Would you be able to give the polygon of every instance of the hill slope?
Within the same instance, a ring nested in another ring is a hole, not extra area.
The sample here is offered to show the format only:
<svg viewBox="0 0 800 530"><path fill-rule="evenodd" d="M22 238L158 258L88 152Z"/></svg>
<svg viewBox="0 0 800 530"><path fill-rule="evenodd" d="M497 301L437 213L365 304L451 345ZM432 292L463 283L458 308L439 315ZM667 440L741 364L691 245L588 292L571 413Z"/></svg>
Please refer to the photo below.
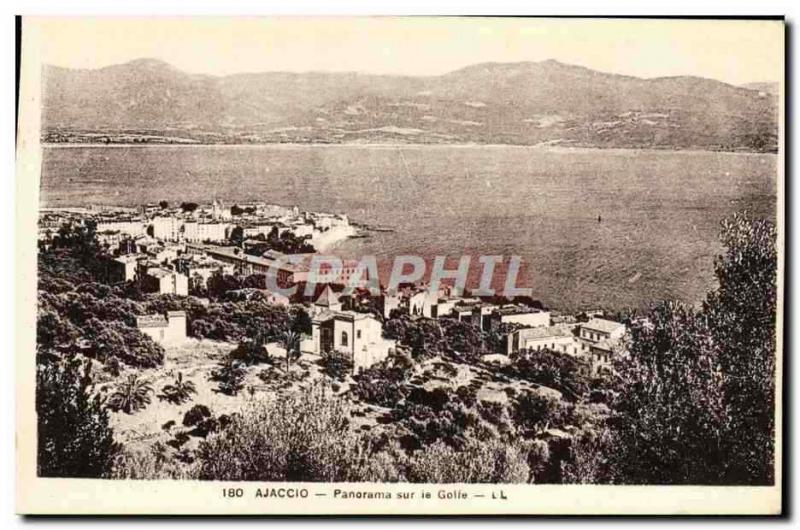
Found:
<svg viewBox="0 0 800 530"><path fill-rule="evenodd" d="M44 72L43 134L47 141L87 141L308 142L506 143L527 145L546 144L605 147L691 148L769 151L777 148L777 99L772 95L703 78L685 77L646 79L610 74L551 61L532 63L485 63L471 66L439 76L425 77L384 76L349 73L294 73L276 72L214 76L188 74L158 60L142 59L95 70L76 70L47 66Z"/></svg>

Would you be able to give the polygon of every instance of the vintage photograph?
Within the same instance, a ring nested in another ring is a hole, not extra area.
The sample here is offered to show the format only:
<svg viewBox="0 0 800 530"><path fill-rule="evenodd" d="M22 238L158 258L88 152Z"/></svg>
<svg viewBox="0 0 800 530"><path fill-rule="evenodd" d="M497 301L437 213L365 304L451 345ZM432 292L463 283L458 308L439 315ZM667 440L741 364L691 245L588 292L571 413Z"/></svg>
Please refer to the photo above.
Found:
<svg viewBox="0 0 800 530"><path fill-rule="evenodd" d="M17 164L35 193L27 204L38 231L23 234L32 247L30 343L16 353L31 364L18 388L31 392L33 408L21 416L31 453L31 479L93 479L135 488L144 481L208 484L218 497L401 502L408 499L383 485L402 485L426 499L416 485L562 485L567 493L580 486L741 486L780 492L782 346L784 25L781 19L726 20L378 17L350 18L73 18L24 18L22 60L33 79L19 118L34 133L17 148L37 164ZM484 499L488 492L429 488L438 503ZM223 490L214 481L252 483ZM505 499L511 490L494 490L491 499ZM337 486L315 491L309 482Z"/></svg>

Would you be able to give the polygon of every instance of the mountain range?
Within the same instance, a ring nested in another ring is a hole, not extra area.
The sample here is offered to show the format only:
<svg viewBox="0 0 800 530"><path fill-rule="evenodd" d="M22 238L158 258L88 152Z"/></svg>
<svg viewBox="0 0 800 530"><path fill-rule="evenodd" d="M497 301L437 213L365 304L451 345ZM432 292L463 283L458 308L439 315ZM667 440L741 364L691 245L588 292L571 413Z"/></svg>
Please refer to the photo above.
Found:
<svg viewBox="0 0 800 530"><path fill-rule="evenodd" d="M706 78L684 76L647 79L601 72L556 61L476 64L438 76L406 76L319 72L297 73L279 72L249 73L219 76L186 73L158 59L140 59L127 63L89 70L44 66L43 74L42 138L47 142L273 143L282 142L331 143L462 143L762 151L778 150L778 95L764 83L742 88Z"/></svg>

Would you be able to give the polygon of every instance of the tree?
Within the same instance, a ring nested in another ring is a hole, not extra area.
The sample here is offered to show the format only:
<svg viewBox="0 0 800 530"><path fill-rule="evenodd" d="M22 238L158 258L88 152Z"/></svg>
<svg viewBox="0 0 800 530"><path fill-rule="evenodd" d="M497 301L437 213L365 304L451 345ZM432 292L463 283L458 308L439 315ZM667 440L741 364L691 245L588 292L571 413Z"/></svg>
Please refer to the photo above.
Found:
<svg viewBox="0 0 800 530"><path fill-rule="evenodd" d="M162 209L167 209L169 206L169 202L165 200L163 200L159 202L159 207Z"/></svg>
<svg viewBox="0 0 800 530"><path fill-rule="evenodd" d="M189 380L184 380L182 372L178 372L177 376L173 383L165 385L162 389L159 399L167 401L174 404L182 404L187 401L191 400L191 395L196 393L196 388L193 382Z"/></svg>
<svg viewBox="0 0 800 530"><path fill-rule="evenodd" d="M716 260L715 271L720 287L709 295L703 308L708 319L711 338L720 368L724 376L722 383L724 398L730 415L725 458L727 465L726 480L738 484L772 484L774 480L776 326L777 304L777 234L774 224L765 220L755 220L745 212L723 222L721 238L727 252Z"/></svg>
<svg viewBox="0 0 800 530"><path fill-rule="evenodd" d="M629 483L692 484L772 484L774 480L775 323L777 294L776 231L770 222L752 220L748 215L738 215L723 224L722 239L728 250L715 262L719 288L710 294L699 313L676 302L662 303L649 313L650 327L633 327L628 347L629 359L618 366L619 378L612 406L614 413L610 422L614 451L610 459L612 480Z"/></svg>
<svg viewBox="0 0 800 530"><path fill-rule="evenodd" d="M238 344L237 348L230 352L230 357L249 365L264 363L268 363L272 360L266 347L266 340L263 333L258 333L254 339L245 339Z"/></svg>
<svg viewBox="0 0 800 530"><path fill-rule="evenodd" d="M292 322L291 327L292 330L300 334L311 334L312 330L312 320L308 313L303 308L298 306L294 306L291 311Z"/></svg>
<svg viewBox="0 0 800 530"><path fill-rule="evenodd" d="M144 408L151 403L150 395L154 392L151 383L135 374L129 374L122 382L118 383L114 391L108 399L107 404L110 410L115 411L121 411L128 414L132 414Z"/></svg>
<svg viewBox="0 0 800 530"><path fill-rule="evenodd" d="M537 435L552 427L557 428L568 422L570 409L561 399L551 395L532 392L525 392L515 401L513 410L514 420L520 428L531 431Z"/></svg>
<svg viewBox="0 0 800 530"><path fill-rule="evenodd" d="M244 239L244 235L243 228L238 225L233 227L230 233L229 238L232 244L240 248ZM232 209L232 215L238 215L233 212L233 207Z"/></svg>
<svg viewBox="0 0 800 530"><path fill-rule="evenodd" d="M540 350L521 350L512 357L513 363L508 369L510 373L531 382L559 390L572 400L578 399L588 392L588 381L583 369L582 360L567 354L545 348Z"/></svg>
<svg viewBox="0 0 800 530"><path fill-rule="evenodd" d="M200 206L196 203L192 202L183 202L180 206L183 211L186 212L191 213L195 211Z"/></svg>
<svg viewBox="0 0 800 530"><path fill-rule="evenodd" d="M301 338L300 334L290 329L284 332L281 336L281 343L286 352L286 371L289 372L290 363L293 358L299 357L300 353L300 342Z"/></svg>
<svg viewBox="0 0 800 530"><path fill-rule="evenodd" d="M106 478L111 474L114 458L119 454L120 446L114 442L112 430L109 426L108 414L103 408L99 398L90 393L92 382L89 362L83 364L73 357L62 359L40 354L37 369L36 407L38 428L37 449L37 470L40 477Z"/></svg>

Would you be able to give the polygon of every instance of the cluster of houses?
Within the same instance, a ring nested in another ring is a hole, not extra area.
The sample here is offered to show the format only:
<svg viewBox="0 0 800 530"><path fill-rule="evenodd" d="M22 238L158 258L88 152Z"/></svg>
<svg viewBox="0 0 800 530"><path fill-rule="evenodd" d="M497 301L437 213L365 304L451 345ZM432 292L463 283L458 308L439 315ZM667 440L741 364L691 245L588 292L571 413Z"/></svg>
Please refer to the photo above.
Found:
<svg viewBox="0 0 800 530"><path fill-rule="evenodd" d="M43 211L40 221L40 245L46 248L63 223L80 224L94 220L96 238L107 255L107 274L111 282L135 282L145 292L185 296L208 289L214 279L227 275L262 279L265 284L248 287L262 293L270 303L287 306L296 302L309 305L312 322L311 340L304 341L305 352L322 355L331 352L344 353L352 359L355 371L368 367L386 358L396 345L383 337L380 314L385 320L399 313L415 318L450 318L473 324L482 331L496 332L506 337L506 354L546 349L577 357L593 375L610 369L614 353L626 332L626 326L597 314L583 319L553 314L543 307L524 303L499 303L455 293L445 284L433 293L424 286L410 285L394 290L383 289L377 297L362 289L345 297L338 294L356 272L362 273L355 262L344 261L337 277L329 278L317 291L312 301L293 299L267 288L270 284L285 287L304 285L309 279L309 261L314 254L292 254L292 259L274 250L257 253L247 251L252 240L263 243L265 235L290 231L296 237L311 239L322 234L337 236L336 230L349 229L347 216L302 212L297 209L261 204L227 207L216 201L212 205L171 208L163 204L145 206L140 209L82 209ZM166 346L178 345L187 339L186 315L180 312L140 317L136 326L155 341ZM232 244L231 235L235 227L241 228L238 244Z"/></svg>
<svg viewBox="0 0 800 530"><path fill-rule="evenodd" d="M428 318L454 318L474 325L482 331L494 331L506 335L506 354L510 355L523 351L548 349L573 356L585 362L587 372L596 375L611 369L614 355L627 331L625 324L604 318L601 311L589 312L581 322L573 316L553 315L549 310L531 305L516 303L491 303L479 298L453 295L450 287L444 286L437 292L433 293L422 287L414 286L397 293L384 293L380 299L380 305L384 318L389 318L393 312L400 311L412 316L420 316Z"/></svg>

